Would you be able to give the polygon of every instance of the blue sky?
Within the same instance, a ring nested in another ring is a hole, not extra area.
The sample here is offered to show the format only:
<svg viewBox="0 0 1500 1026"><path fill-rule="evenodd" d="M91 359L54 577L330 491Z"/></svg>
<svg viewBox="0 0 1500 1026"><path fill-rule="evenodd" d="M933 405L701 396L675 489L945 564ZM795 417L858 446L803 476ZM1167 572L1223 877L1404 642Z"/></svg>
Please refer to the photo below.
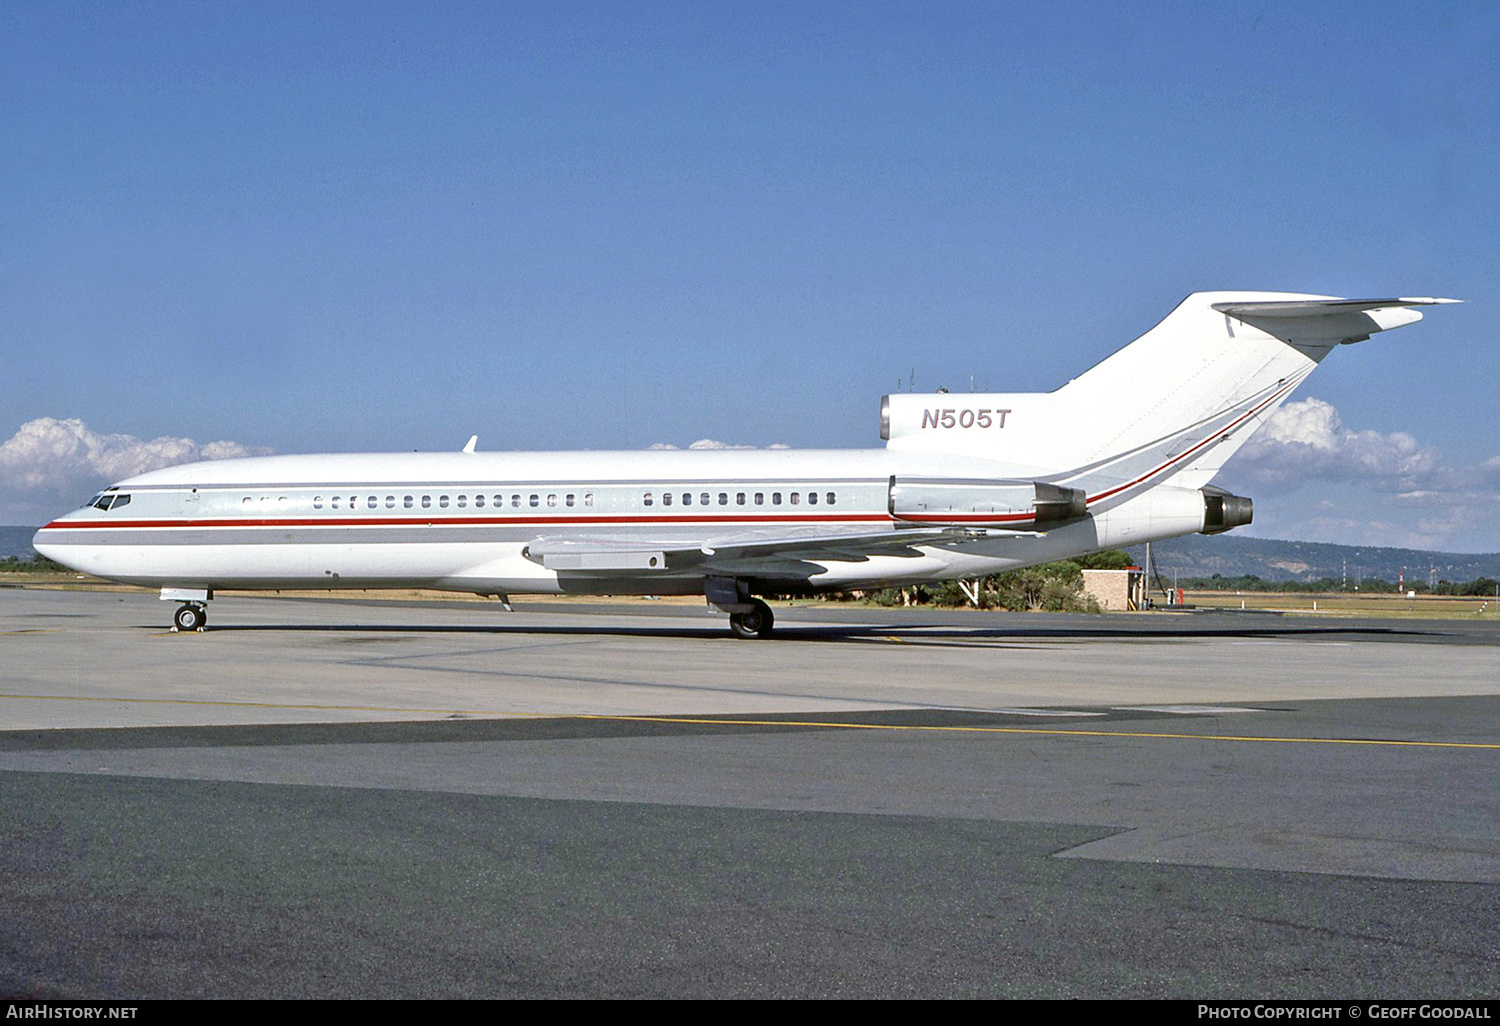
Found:
<svg viewBox="0 0 1500 1026"><path fill-rule="evenodd" d="M1344 295L1450 295L1469 303L1334 355L1297 396L1326 404L1297 411L1318 438L1261 448L1239 475L1258 499L1256 534L1378 544L1500 550L1500 456L1494 398L1500 367L1492 326L1500 306L1500 8L1493 4L390 4L12 3L0 6L0 444L0 521L28 523L67 507L115 466L94 450L166 441L154 451L198 455L210 441L279 452L456 448L476 432L484 449L628 448L705 439L802 447L877 445L877 398L914 374L917 389L1050 390L1150 327L1190 290L1261 287Z"/></svg>

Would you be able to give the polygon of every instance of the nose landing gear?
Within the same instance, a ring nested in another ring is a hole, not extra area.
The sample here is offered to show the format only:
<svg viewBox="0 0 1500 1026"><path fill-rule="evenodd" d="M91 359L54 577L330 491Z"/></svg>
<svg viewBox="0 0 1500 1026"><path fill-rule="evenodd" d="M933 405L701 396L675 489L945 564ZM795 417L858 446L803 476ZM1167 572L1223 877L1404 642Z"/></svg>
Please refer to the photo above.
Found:
<svg viewBox="0 0 1500 1026"><path fill-rule="evenodd" d="M177 609L174 615L174 629L181 632L202 631L206 622L206 607L194 604L184 604Z"/></svg>
<svg viewBox="0 0 1500 1026"><path fill-rule="evenodd" d="M173 618L173 630L177 632L194 632L203 630L206 622L206 605L213 597L213 591L205 588L192 588L162 587L159 596L162 601L176 601L182 603L175 612Z"/></svg>

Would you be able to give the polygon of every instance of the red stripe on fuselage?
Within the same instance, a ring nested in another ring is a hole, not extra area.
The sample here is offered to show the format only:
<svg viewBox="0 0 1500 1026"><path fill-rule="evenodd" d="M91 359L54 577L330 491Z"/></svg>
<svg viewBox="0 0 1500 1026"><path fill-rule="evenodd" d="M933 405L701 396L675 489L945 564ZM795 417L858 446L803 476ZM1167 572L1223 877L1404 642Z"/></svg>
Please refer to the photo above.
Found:
<svg viewBox="0 0 1500 1026"><path fill-rule="evenodd" d="M1103 500L1140 483L1187 458L1209 444L1215 439L1234 429L1297 386L1307 375L1302 376L1271 395L1264 401L1230 424L1214 432L1196 445L1134 480L1091 497L1087 501L1091 503Z"/></svg>
<svg viewBox="0 0 1500 1026"><path fill-rule="evenodd" d="M727 515L659 517L610 516L520 517L505 518L487 517L430 517L284 518L177 520L119 520L97 519L74 521L53 521L40 530L61 530L107 528L322 527L485 525L502 526L604 524L611 525L737 523L808 523L889 522L893 519L887 514L840 514L836 515Z"/></svg>

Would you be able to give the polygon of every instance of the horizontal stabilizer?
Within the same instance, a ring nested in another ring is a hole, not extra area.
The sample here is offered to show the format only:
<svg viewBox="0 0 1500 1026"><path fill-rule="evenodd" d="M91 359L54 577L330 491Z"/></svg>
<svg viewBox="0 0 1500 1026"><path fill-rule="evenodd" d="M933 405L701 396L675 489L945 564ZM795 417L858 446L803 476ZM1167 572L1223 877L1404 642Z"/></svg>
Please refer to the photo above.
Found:
<svg viewBox="0 0 1500 1026"><path fill-rule="evenodd" d="M1322 299L1287 301L1232 302L1212 304L1212 309L1235 316L1242 314L1271 317L1311 316L1377 309L1461 303L1463 300L1429 297L1406 297L1381 299Z"/></svg>
<svg viewBox="0 0 1500 1026"><path fill-rule="evenodd" d="M1411 307L1457 303L1461 300L1431 297L1405 297L1377 299L1302 298L1288 300L1223 302L1211 304L1212 309L1285 341L1315 345L1326 345L1362 341L1374 333L1416 322L1423 316Z"/></svg>

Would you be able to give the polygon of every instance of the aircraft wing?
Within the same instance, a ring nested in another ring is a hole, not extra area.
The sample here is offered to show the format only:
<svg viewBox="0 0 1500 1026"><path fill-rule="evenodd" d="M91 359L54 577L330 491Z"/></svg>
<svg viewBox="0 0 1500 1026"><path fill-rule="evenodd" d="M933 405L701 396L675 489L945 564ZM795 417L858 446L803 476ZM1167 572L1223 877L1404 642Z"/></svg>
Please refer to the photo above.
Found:
<svg viewBox="0 0 1500 1026"><path fill-rule="evenodd" d="M702 538L607 535L553 535L540 537L525 546L524 556L550 569L601 572L620 571L645 572L693 569L696 573L732 569L738 573L753 572L756 564L763 564L767 570L794 562L833 561L865 561L875 555L920 556L917 546L952 546L987 536L987 531L952 527L899 529L875 532L859 529L832 532L827 528L776 528L738 530ZM1006 534L1028 534L1033 532L1002 531Z"/></svg>

